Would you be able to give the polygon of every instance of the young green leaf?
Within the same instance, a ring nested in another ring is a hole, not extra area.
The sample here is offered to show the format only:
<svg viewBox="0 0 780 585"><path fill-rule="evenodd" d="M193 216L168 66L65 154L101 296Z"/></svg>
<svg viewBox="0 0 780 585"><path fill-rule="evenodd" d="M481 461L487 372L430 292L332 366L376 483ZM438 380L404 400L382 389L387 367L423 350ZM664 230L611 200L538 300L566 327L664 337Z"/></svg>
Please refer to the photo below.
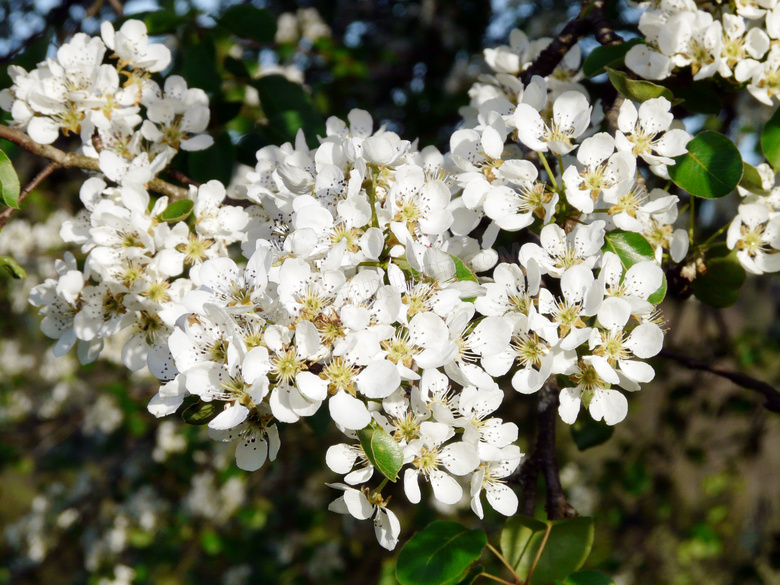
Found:
<svg viewBox="0 0 780 585"><path fill-rule="evenodd" d="M620 94L627 98L640 103L658 97L664 97L674 104L677 103L671 91L667 88L650 82L630 79L627 74L607 67L606 69L611 83Z"/></svg>
<svg viewBox="0 0 780 585"><path fill-rule="evenodd" d="M194 205L194 200L182 199L169 204L157 217L158 220L163 222L172 223L186 220L186 219L192 212Z"/></svg>
<svg viewBox="0 0 780 585"><path fill-rule="evenodd" d="M778 109L766 123L761 133L760 140L762 151L765 157L776 171L780 166L780 109Z"/></svg>
<svg viewBox="0 0 780 585"><path fill-rule="evenodd" d="M2 256L0 259L0 267L9 273L12 278L19 279L25 279L27 276L26 272L13 258L6 256Z"/></svg>
<svg viewBox="0 0 780 585"><path fill-rule="evenodd" d="M615 585L615 582L607 575L599 571L589 570L578 571L570 575L565 579L561 581L555 581L555 585Z"/></svg>
<svg viewBox="0 0 780 585"><path fill-rule="evenodd" d="M19 209L20 183L13 165L7 155L0 149L0 196L4 204L15 209Z"/></svg>
<svg viewBox="0 0 780 585"><path fill-rule="evenodd" d="M543 585L553 581L567 578L571 573L579 569L588 557L593 543L594 529L592 518L582 517L566 520L545 522L521 516L516 516L509 519L501 538L502 553L521 578L527 581L528 585ZM549 534L545 542L545 535L549 525Z"/></svg>
<svg viewBox="0 0 780 585"><path fill-rule="evenodd" d="M372 465L391 481L395 482L403 463L403 453L399 445L391 435L373 421L371 425L357 432L358 438L362 448Z"/></svg>
<svg viewBox="0 0 780 585"><path fill-rule="evenodd" d="M708 199L724 197L734 190L742 177L743 171L743 162L738 149L727 136L713 131L706 131L697 135L687 145L687 153L675 158L675 165L668 167L670 177L674 183L692 195Z"/></svg>
<svg viewBox="0 0 780 585"><path fill-rule="evenodd" d="M270 12L247 4L237 4L228 8L218 20L218 24L222 26L230 32L239 37L253 40L262 43L273 43L276 32L276 20Z"/></svg>
<svg viewBox="0 0 780 585"><path fill-rule="evenodd" d="M459 281L469 281L478 282L477 278L473 271L459 258L455 256L450 255L455 265L456 271L455 277Z"/></svg>
<svg viewBox="0 0 780 585"><path fill-rule="evenodd" d="M430 524L423 530L417 533L405 544L398 557L396 569L397 580L402 585L455 585L468 573L469 569L479 558L487 542L486 534L482 529L470 530L455 522L437 521Z"/></svg>
<svg viewBox="0 0 780 585"><path fill-rule="evenodd" d="M702 302L716 308L723 308L733 305L738 299L741 288L746 278L746 272L736 256L736 250L723 257L708 258L705 263L706 271L703 275L698 276L693 282L693 295Z"/></svg>
<svg viewBox="0 0 780 585"><path fill-rule="evenodd" d="M587 57L584 61L582 67L582 71L585 76L589 78L604 73L607 67L614 69L622 66L627 52L632 47L643 42L640 38L636 38L617 45L606 45L595 48Z"/></svg>
<svg viewBox="0 0 780 585"><path fill-rule="evenodd" d="M222 402L196 402L185 409L182 414L183 421L191 425L205 425L215 418L222 410Z"/></svg>

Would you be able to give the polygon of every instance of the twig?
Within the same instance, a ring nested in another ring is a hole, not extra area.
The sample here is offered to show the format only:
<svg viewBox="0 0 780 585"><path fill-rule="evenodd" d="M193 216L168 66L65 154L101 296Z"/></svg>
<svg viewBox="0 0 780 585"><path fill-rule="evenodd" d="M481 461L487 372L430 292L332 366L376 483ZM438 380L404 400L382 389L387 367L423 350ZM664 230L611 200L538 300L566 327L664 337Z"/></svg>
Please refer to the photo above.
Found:
<svg viewBox="0 0 780 585"><path fill-rule="evenodd" d="M27 198L31 192L53 172L60 166L57 163L51 162L34 177L21 191L18 200L19 204ZM1 212L0 213L0 229L5 225L14 210L12 207L8 207Z"/></svg>
<svg viewBox="0 0 780 585"><path fill-rule="evenodd" d="M13 128L0 125L0 137L14 143L28 151L36 155L49 159L62 168L78 168L90 171L100 171L98 160L76 153L67 153L50 145L42 145L37 143L25 133ZM182 199L187 197L189 193L187 189L172 184L156 177L146 185L147 189L167 196L172 200Z"/></svg>
<svg viewBox="0 0 780 585"><path fill-rule="evenodd" d="M188 185L192 185L196 187L200 187L201 183L192 179L186 175L182 172L176 169L170 169L166 171L166 172L170 178L183 184Z"/></svg>
<svg viewBox="0 0 780 585"><path fill-rule="evenodd" d="M658 355L673 360L690 369L705 371L727 379L739 386L760 393L766 399L763 405L766 409L780 414L780 392L772 386L767 383L742 373L728 370L715 366L709 364L669 350L663 349Z"/></svg>

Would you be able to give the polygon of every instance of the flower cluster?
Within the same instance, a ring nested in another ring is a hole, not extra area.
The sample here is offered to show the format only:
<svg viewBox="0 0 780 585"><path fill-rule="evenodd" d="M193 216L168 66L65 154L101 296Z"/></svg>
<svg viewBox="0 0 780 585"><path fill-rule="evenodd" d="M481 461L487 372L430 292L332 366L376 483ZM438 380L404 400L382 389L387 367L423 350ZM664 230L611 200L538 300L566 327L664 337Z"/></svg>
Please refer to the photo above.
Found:
<svg viewBox="0 0 780 585"><path fill-rule="evenodd" d="M259 149L256 165L233 189L243 205L231 205L223 185L215 180L189 191L191 216L171 214L167 197L152 200L145 186L164 165L154 149L175 134L181 147L206 144L206 140L182 136L204 126L203 102L176 77L168 78L162 99L147 74L162 69L163 55L130 20L116 33L104 26L103 38L125 66L144 73L122 89L147 108L148 121L127 141L147 149L136 157L105 150L99 154L105 178L88 178L80 192L85 211L62 227L62 236L88 254L82 268L70 254L56 266L58 275L35 288L30 301L42 309L44 333L57 340L55 352L61 355L77 344L82 363L97 358L105 340L124 332L123 361L132 371L147 367L162 383L148 410L161 417L185 408L185 416L207 422L213 439L235 443L237 466L252 471L278 456L281 440L277 423L293 424L324 409L348 440L327 450L326 463L345 480L331 485L343 492L330 509L362 519L373 518L379 543L391 550L397 542L401 526L382 491L387 481L400 474L408 501L421 501L420 482L430 483L435 500L449 506L462 500L466 483L474 513L483 516L482 492L491 506L506 516L516 513L518 498L504 481L521 463L517 426L496 416L509 387L522 394L534 394L556 376L567 382L561 390L559 415L572 424L584 406L593 418L614 425L628 414L624 391L633 392L655 375L645 360L661 351L664 323L656 310L664 285L661 259L681 260L687 252L687 236L673 231L678 199L658 188L647 193L638 167L646 166L662 177L691 137L674 124L669 102L661 97L641 104L622 103L615 133L601 131L603 115L576 81L537 77L525 88L515 76L535 51L515 32L512 47L487 54L497 74L476 84L463 127L452 133L449 153L414 144L375 124L368 111L352 110L346 121L330 118L316 148L309 148L301 131L295 143ZM51 62L30 75L16 73L12 109L30 113L14 119L38 139L34 121L56 119L34 108L45 71L57 69ZM639 262L604 249L615 234L651 243L656 254ZM66 106L78 114L85 152L91 147L100 112L73 99ZM384 438L398 469L388 471L359 441L367 432ZM524 230L525 242L507 262L499 263L498 240ZM89 67L102 72L102 40L78 37L81 44L96 47ZM102 164L111 153L122 163L121 172ZM244 262L230 256L229 245L239 244ZM377 475L386 476L376 488L366 485ZM578 55L563 64L576 70Z"/></svg>
<svg viewBox="0 0 780 585"><path fill-rule="evenodd" d="M638 27L647 42L632 47L626 55L625 62L630 69L645 79L663 80L682 68L689 69L695 80L710 78L716 75L740 84L747 82L747 90L760 102L771 106L780 89L778 82L780 63L780 47L776 41L780 36L780 8L775 0L696 3L692 0L663 0L659 2L646 2L641 5L649 7L641 16Z"/></svg>
<svg viewBox="0 0 780 585"><path fill-rule="evenodd" d="M208 96L201 90L187 87L186 81L178 76L169 76L162 89L150 76L165 69L171 61L170 51L165 45L150 43L145 26L142 21L128 20L117 32L108 21L101 26L101 38L79 33L57 50L56 59L47 59L30 73L15 65L8 68L14 86L0 92L0 107L11 113L14 125L40 144L52 144L61 133L81 136L84 154L99 159L101 171L115 182L129 173L137 183L146 183L169 163L178 150L202 150L212 145L213 139L204 133L209 121ZM103 63L104 57L110 49L114 64Z"/></svg>

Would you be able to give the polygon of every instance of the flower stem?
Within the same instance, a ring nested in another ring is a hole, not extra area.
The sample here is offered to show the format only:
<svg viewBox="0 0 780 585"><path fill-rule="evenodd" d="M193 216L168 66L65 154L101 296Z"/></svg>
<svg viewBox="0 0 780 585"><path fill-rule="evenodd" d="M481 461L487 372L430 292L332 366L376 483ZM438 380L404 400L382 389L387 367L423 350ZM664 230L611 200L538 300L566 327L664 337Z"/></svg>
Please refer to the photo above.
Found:
<svg viewBox="0 0 780 585"><path fill-rule="evenodd" d="M551 169L547 160L543 153L539 152L539 156L545 169L548 174L550 181L555 191L560 193L558 185L554 174Z"/></svg>
<svg viewBox="0 0 780 585"><path fill-rule="evenodd" d="M706 249L710 247L711 242L727 230L731 223L727 223L710 236L709 238L702 243L700 247Z"/></svg>
<svg viewBox="0 0 780 585"><path fill-rule="evenodd" d="M484 572L481 573L476 576L479 577L484 577L498 582L507 585L513 585L513 584L505 580L488 573ZM522 581L518 581L518 583L522 583Z"/></svg>
<svg viewBox="0 0 780 585"><path fill-rule="evenodd" d="M521 578L517 574L512 566L508 562L504 556L494 547L489 543L487 543L487 548L496 555L508 570L514 579L519 583L523 582Z"/></svg>
<svg viewBox="0 0 780 585"><path fill-rule="evenodd" d="M543 551L549 536L551 529L552 525L548 520L546 531L541 543L528 574L527 582L529 583Z"/></svg>
<svg viewBox="0 0 780 585"><path fill-rule="evenodd" d="M387 477L385 477L381 483L373 490L372 494L375 495L380 494L382 490L388 482L389 481Z"/></svg>
<svg viewBox="0 0 780 585"><path fill-rule="evenodd" d="M372 168L370 185L367 190L367 192L371 209L371 225L374 227L379 227L378 218L376 210L376 189L378 168Z"/></svg>

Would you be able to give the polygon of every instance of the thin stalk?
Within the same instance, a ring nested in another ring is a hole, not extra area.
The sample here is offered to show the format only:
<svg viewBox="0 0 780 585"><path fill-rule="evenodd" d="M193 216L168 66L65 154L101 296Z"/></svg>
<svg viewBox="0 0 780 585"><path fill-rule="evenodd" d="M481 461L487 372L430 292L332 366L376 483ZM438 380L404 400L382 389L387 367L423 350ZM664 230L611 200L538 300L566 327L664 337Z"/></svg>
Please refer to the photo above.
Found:
<svg viewBox="0 0 780 585"><path fill-rule="evenodd" d="M548 522L545 534L535 557L533 563L529 572L527 582L531 583L530 582L532 576L540 558L545 546L549 536L551 530L552 524Z"/></svg>
<svg viewBox="0 0 780 585"><path fill-rule="evenodd" d="M388 482L388 478L386 476L381 483L372 492L372 494L377 495L375 494L380 494L382 490Z"/></svg>
<svg viewBox="0 0 780 585"><path fill-rule="evenodd" d="M376 210L376 191L377 177L378 169L372 169L371 178L371 184L368 190L369 203L371 208L371 223L373 227L379 227L378 218Z"/></svg>
<svg viewBox="0 0 780 585"><path fill-rule="evenodd" d="M701 247L705 248L705 249L710 247L710 243L728 229L728 227L731 225L727 223L710 236L707 240L701 244Z"/></svg>
<svg viewBox="0 0 780 585"><path fill-rule="evenodd" d="M543 153L538 153L541 160L549 177L553 187L556 192L560 193L558 185L555 176L552 171L547 160Z"/></svg>
<svg viewBox="0 0 780 585"><path fill-rule="evenodd" d="M508 570L512 576L518 583L522 583L522 579L518 576L514 569L508 562L504 556L494 547L489 543L487 543L487 548L496 555Z"/></svg>
<svg viewBox="0 0 780 585"><path fill-rule="evenodd" d="M689 229L689 244L693 246L694 239L695 217L694 195L691 195L689 205L689 214L690 218Z"/></svg>
<svg viewBox="0 0 780 585"><path fill-rule="evenodd" d="M515 585L510 582L485 572L483 572L479 574L478 573L477 577L484 577L498 582L507 585ZM522 582L517 582L520 583Z"/></svg>

